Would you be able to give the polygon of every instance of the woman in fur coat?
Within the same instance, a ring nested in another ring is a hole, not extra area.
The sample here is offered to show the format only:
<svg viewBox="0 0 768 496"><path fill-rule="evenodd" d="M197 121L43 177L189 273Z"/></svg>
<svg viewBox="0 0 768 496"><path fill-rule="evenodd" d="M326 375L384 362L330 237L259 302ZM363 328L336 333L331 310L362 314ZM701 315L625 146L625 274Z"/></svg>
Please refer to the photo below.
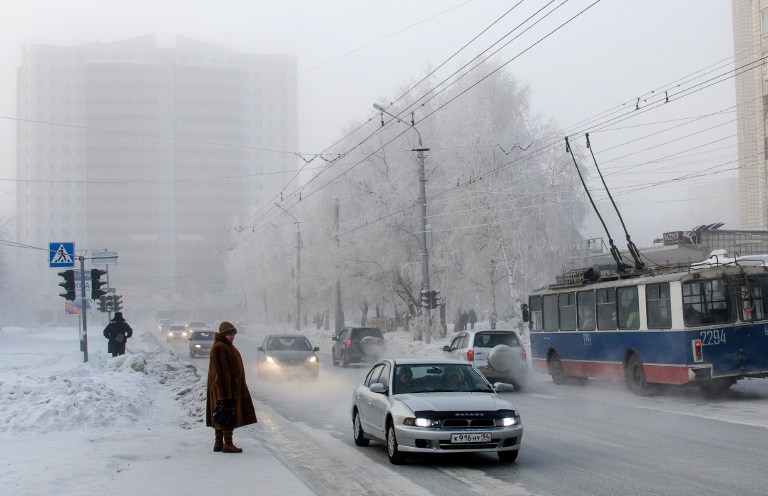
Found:
<svg viewBox="0 0 768 496"><path fill-rule="evenodd" d="M232 443L233 429L258 422L254 407L247 385L243 363L240 353L234 346L233 342L237 329L230 323L225 321L221 323L210 351L210 361L208 373L206 410L206 425L215 428L215 436L214 452L241 453L243 450ZM231 425L225 425L218 422L213 419L214 412L220 403L225 410L234 411L234 418Z"/></svg>

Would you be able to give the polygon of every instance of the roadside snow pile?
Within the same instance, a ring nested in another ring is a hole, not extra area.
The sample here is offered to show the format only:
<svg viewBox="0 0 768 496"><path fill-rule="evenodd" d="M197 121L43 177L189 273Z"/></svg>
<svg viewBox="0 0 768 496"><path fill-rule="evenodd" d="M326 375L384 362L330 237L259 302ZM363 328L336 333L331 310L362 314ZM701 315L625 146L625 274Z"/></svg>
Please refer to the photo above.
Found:
<svg viewBox="0 0 768 496"><path fill-rule="evenodd" d="M0 433L35 434L62 431L90 430L95 428L152 422L157 409L155 403L162 392L161 388L171 388L182 407L181 426L187 428L202 420L205 398L205 383L200 378L194 366L180 361L172 353L143 351L114 358L104 353L91 353L87 363L72 362L72 339L61 341L67 345L67 354L53 347L35 348L31 333L10 331L6 328L2 332L3 355L18 350L25 345L32 348L26 354L26 360L34 361L34 366L15 365L12 354L4 356L0 368Z"/></svg>

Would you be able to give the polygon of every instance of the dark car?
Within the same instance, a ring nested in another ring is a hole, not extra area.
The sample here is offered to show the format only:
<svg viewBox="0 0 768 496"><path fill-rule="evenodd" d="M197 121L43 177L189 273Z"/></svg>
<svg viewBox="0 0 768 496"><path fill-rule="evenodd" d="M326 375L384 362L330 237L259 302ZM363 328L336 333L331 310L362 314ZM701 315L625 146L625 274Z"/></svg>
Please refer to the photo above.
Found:
<svg viewBox="0 0 768 496"><path fill-rule="evenodd" d="M443 348L444 356L473 363L489 381L511 383L517 391L522 390L529 380L530 372L525 349L516 332L511 330L471 330L461 332L453 338L451 344Z"/></svg>
<svg viewBox="0 0 768 496"><path fill-rule="evenodd" d="M189 339L189 349L190 357L194 358L205 355L210 355L210 350L213 344L216 333L210 330L196 330L191 332Z"/></svg>
<svg viewBox="0 0 768 496"><path fill-rule="evenodd" d="M308 375L313 379L317 379L319 375L319 359L316 353L320 347L313 347L306 336L297 334L266 335L262 345L257 348L258 352L256 366L257 373L263 377L269 377L290 376L298 374Z"/></svg>
<svg viewBox="0 0 768 496"><path fill-rule="evenodd" d="M375 327L350 327L342 329L338 336L331 337L335 341L331 351L333 365L335 366L341 363L342 367L346 367L351 363L371 363L377 361L386 350L386 341L380 329Z"/></svg>

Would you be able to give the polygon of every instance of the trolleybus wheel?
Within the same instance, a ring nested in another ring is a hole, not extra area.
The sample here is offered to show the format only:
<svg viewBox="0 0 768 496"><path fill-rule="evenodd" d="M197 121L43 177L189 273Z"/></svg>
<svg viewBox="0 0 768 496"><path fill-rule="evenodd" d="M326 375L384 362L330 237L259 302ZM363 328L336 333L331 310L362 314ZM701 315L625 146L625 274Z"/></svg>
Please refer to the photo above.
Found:
<svg viewBox="0 0 768 496"><path fill-rule="evenodd" d="M625 375L628 387L630 391L637 395L644 395L648 393L648 386L641 359L637 355L633 353L628 360L625 372Z"/></svg>
<svg viewBox="0 0 768 496"><path fill-rule="evenodd" d="M549 362L549 372L552 378L554 384L560 385L564 384L566 378L564 372L562 364L559 355L556 351L552 353Z"/></svg>

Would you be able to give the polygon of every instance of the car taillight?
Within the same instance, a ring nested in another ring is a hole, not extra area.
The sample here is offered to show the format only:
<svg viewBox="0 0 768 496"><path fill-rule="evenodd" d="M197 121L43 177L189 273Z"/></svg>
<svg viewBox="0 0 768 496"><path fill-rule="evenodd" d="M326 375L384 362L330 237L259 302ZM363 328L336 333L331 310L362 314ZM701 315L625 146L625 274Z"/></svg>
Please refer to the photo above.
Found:
<svg viewBox="0 0 768 496"><path fill-rule="evenodd" d="M347 339L345 343L347 349L351 348L352 342L352 340L351 339Z"/></svg>
<svg viewBox="0 0 768 496"><path fill-rule="evenodd" d="M527 360L527 356L526 351L524 347L521 347L521 354L522 358L524 361Z"/></svg>
<svg viewBox="0 0 768 496"><path fill-rule="evenodd" d="M380 342L382 345L386 345L387 343L387 342L386 338L382 338L381 337Z"/></svg>
<svg viewBox="0 0 768 496"><path fill-rule="evenodd" d="M474 361L474 354L475 354L473 349L469 349L466 353L466 357L467 361L472 362Z"/></svg>

